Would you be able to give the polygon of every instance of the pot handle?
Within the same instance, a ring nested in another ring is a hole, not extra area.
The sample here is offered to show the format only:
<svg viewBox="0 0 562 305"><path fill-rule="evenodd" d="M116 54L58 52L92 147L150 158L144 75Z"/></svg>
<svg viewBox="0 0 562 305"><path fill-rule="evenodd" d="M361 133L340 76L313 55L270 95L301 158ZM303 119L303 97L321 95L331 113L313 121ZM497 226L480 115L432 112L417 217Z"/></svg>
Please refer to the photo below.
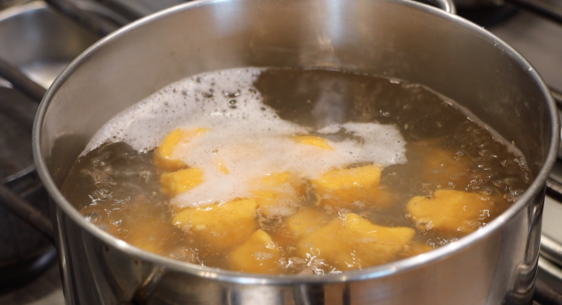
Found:
<svg viewBox="0 0 562 305"><path fill-rule="evenodd" d="M438 7L448 13L452 14L456 14L456 8L453 2L453 0L431 0L432 4L433 3Z"/></svg>

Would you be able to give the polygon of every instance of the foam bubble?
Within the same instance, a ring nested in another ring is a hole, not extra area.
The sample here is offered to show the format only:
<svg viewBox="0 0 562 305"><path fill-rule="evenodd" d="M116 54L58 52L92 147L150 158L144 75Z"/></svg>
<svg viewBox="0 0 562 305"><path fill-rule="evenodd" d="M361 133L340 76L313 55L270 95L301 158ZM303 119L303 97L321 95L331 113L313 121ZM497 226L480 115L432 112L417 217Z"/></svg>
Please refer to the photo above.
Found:
<svg viewBox="0 0 562 305"><path fill-rule="evenodd" d="M246 100L253 102L257 101L260 97L252 87L252 83L263 69L255 68L245 68L197 75L169 85L158 92L118 114L102 127L94 136L86 148L84 154L107 142L123 141L140 151L148 151L156 147L168 133L179 127L188 127L202 116L211 116L239 118L248 114L228 106L232 98L226 94L242 91L236 99L238 103L244 104ZM271 111L265 115L274 115L275 113Z"/></svg>
<svg viewBox="0 0 562 305"><path fill-rule="evenodd" d="M174 152L174 157L182 160L190 166L200 168L204 173L204 183L191 190L172 199L171 203L180 206L198 206L250 196L249 182L268 175L288 171L307 179L314 179L333 168L339 168L358 163L374 163L383 166L406 162L405 151L405 142L396 126L373 123L350 123L329 125L318 131L280 119L274 110L264 104L261 96L253 84L263 69L253 68L244 68L205 73L172 84L116 116L97 133L88 146L86 152L108 141L123 141L140 151L147 151L156 147L168 133L177 128L189 129L205 127L211 130L203 136L177 147ZM334 150L323 149L312 145L298 144L292 137L312 132L335 139L327 142ZM216 163L222 163L229 171L226 175ZM342 132L352 136L341 139L336 136Z"/></svg>

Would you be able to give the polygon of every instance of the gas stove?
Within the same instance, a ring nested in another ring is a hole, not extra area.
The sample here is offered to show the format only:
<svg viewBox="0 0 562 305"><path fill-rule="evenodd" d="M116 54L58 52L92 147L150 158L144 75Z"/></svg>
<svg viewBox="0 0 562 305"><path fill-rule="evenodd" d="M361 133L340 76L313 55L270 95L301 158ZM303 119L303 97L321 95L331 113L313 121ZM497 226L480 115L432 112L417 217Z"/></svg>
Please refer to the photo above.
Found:
<svg viewBox="0 0 562 305"><path fill-rule="evenodd" d="M68 11L64 14L51 8L64 1L53 0L35 1L0 0L0 54L0 58L8 61L45 89L70 61L102 36L76 23L72 18L81 19ZM490 2L488 6L460 8L460 15L476 22L512 46L528 59L552 89L562 92L562 18L557 23L558 10L562 10L562 4L545 0L508 0L509 4ZM7 268L2 269L2 251L0 251L0 304L18 304L55 305L64 304L61 282L55 258L55 252L41 236L12 216L0 206L0 244L15 242L2 235L1 224L4 220L16 223L18 234L27 235L28 243L5 255L9 258L17 257L28 248L33 249L34 254ZM30 121L37 106L32 97L21 94L14 85L0 78L0 134L8 134L8 138L0 138L0 182L45 212L49 209L45 196L34 173L29 144L30 140ZM562 218L562 194L546 198L543 218L543 237L538 277L562 294L562 228L559 223ZM101 18L118 27L154 12L184 2L179 0L163 0L159 1L143 0L72 0L75 7ZM551 176L552 181L562 183L562 161L555 166ZM2 98L8 96L17 99L21 107L15 109L3 105ZM18 274L3 282L1 274ZM9 146L13 147L15 142L17 149L1 149ZM2 159L11 161L2 163Z"/></svg>

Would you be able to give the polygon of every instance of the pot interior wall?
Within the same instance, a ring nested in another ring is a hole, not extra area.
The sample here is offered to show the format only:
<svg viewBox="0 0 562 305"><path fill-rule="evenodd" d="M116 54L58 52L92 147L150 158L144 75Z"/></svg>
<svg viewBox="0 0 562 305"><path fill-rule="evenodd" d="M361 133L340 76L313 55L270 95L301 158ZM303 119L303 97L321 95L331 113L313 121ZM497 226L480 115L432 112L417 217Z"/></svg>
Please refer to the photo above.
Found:
<svg viewBox="0 0 562 305"><path fill-rule="evenodd" d="M42 126L41 149L47 157L50 172L58 184L62 182L69 168L94 133L114 115L170 83L201 72L244 66L297 67L323 67L375 74L423 84L459 102L520 148L529 161L531 170L536 175L542 166L549 147L551 123L545 96L527 64L513 59L510 49L479 28L460 24L443 14L434 14L431 8L420 10L412 4L389 1L300 0L270 1L241 0L195 3L188 9L179 8L145 21L117 34L83 56L52 88L52 97Z"/></svg>

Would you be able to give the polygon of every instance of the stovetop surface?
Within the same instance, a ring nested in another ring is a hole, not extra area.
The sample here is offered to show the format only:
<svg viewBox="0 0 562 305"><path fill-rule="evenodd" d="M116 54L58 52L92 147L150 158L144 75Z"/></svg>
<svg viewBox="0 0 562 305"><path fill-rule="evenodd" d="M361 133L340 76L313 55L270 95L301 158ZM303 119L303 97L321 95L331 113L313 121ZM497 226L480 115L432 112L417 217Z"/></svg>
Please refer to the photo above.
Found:
<svg viewBox="0 0 562 305"><path fill-rule="evenodd" d="M513 47L527 59L535 68L550 87L562 92L562 26L547 20L542 19L533 14L525 12L518 12L517 15L496 26L487 29Z"/></svg>
<svg viewBox="0 0 562 305"><path fill-rule="evenodd" d="M10 293L0 294L0 304L9 305L64 305L64 299L62 291L58 264L55 264L40 277L24 286L11 290Z"/></svg>
<svg viewBox="0 0 562 305"><path fill-rule="evenodd" d="M562 91L562 26L540 18L530 13L524 12L519 12L510 18L498 24L487 29L509 44L529 60L529 61L552 88ZM53 265L45 274L23 286L11 289L9 293L0 291L0 304L10 305L14 304L39 305L60 305L64 303L58 269L58 265ZM546 198L543 226L543 233L562 244L562 228L559 224L562 217L562 204L550 198ZM135 10L142 15L152 12L183 2L178 0L172 0L157 2L146 0L131 1L127 0L109 0L105 2L117 2L121 5L129 5L131 10ZM540 263L541 269L538 274L562 292L562 280L558 280L556 276L562 279L562 269L541 257ZM553 174L554 178L562 182L562 164L559 164Z"/></svg>

